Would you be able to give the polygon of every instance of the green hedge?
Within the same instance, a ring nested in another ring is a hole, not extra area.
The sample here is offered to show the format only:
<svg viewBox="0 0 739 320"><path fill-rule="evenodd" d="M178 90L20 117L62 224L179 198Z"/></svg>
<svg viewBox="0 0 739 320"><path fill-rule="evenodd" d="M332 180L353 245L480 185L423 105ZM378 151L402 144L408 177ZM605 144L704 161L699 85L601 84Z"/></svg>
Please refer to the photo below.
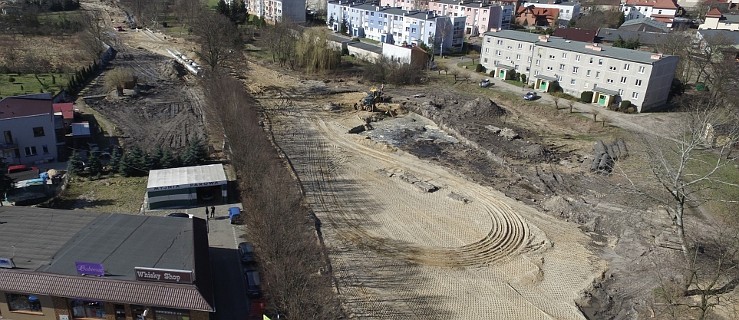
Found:
<svg viewBox="0 0 739 320"><path fill-rule="evenodd" d="M595 94L591 91L584 91L583 93L582 91L580 98L581 102L587 103L591 103L592 102L593 94Z"/></svg>

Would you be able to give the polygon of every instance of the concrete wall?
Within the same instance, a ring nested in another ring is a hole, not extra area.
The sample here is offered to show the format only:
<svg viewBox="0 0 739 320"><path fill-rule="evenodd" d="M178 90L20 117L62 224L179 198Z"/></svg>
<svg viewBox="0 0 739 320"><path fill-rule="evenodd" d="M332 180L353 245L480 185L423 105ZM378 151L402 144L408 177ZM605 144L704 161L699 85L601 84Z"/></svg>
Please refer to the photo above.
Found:
<svg viewBox="0 0 739 320"><path fill-rule="evenodd" d="M411 48L399 46L388 44L383 44L382 49L382 55L393 62L411 64Z"/></svg>
<svg viewBox="0 0 739 320"><path fill-rule="evenodd" d="M14 142L18 145L20 157L16 159L13 153L12 158L8 158L10 150L0 155L6 157L6 162L13 164L15 163L30 164L56 158L57 154L57 145L54 124L54 120L50 105L49 113L47 114L0 120L0 143L5 143L4 131L11 131ZM35 137L33 127L43 127L44 136L39 137ZM36 155L26 155L25 148L35 147L36 151ZM46 145L47 152L43 152Z"/></svg>
<svg viewBox="0 0 739 320"><path fill-rule="evenodd" d="M709 29L722 30L739 31L739 23L733 23L724 21L720 21L720 19L715 17L706 17L704 23L699 26L699 30Z"/></svg>
<svg viewBox="0 0 739 320"><path fill-rule="evenodd" d="M370 51L354 46L349 43L348 48L349 54L354 56L359 59L371 62L376 62L380 60L383 54L379 53Z"/></svg>

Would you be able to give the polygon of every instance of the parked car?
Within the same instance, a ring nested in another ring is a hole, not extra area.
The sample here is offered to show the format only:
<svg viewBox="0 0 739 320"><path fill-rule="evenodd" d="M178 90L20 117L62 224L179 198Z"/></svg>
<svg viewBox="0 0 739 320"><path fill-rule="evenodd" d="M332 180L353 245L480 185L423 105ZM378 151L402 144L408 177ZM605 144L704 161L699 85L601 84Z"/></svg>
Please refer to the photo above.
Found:
<svg viewBox="0 0 739 320"><path fill-rule="evenodd" d="M487 78L483 80L482 80L479 85L483 88L486 88L492 85L492 83L489 78L488 80Z"/></svg>
<svg viewBox="0 0 739 320"><path fill-rule="evenodd" d="M237 207L232 207L228 209L230 222L232 224L239 224L243 223L242 215L241 212L241 208Z"/></svg>
<svg viewBox="0 0 739 320"><path fill-rule="evenodd" d="M243 242L238 244L238 251L240 259L243 264L248 264L253 263L255 262L254 255L254 248L252 244L248 242Z"/></svg>
<svg viewBox="0 0 739 320"><path fill-rule="evenodd" d="M257 270L247 269L249 270L245 270L244 275L246 280L247 290L247 295L252 298L256 298L261 297L262 293L261 290L260 279L259 274Z"/></svg>
<svg viewBox="0 0 739 320"><path fill-rule="evenodd" d="M527 92L527 93L523 95L523 99L528 101L535 100L537 98L537 94L534 92Z"/></svg>
<svg viewBox="0 0 739 320"><path fill-rule="evenodd" d="M168 217L172 217L189 218L193 218L193 215L191 214L180 212L173 212L175 213L171 213L167 214Z"/></svg>

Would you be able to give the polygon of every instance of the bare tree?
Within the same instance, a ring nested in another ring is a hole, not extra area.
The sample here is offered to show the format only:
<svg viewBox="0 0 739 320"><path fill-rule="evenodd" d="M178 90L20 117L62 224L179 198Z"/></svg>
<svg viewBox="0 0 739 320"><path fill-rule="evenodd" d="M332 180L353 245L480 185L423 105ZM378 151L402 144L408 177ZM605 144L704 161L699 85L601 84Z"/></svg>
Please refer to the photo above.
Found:
<svg viewBox="0 0 739 320"><path fill-rule="evenodd" d="M238 35L238 31L228 18L217 13L209 11L204 11L200 18L196 28L195 34L199 37L200 48L196 53L213 71L223 66L231 58L236 56L234 53L238 50L240 39Z"/></svg>
<svg viewBox="0 0 739 320"><path fill-rule="evenodd" d="M105 32L105 24L101 21L102 19L99 13L95 11L90 11L81 18L85 29L80 38L80 45L87 58L92 62L98 59L103 51L104 42L108 39Z"/></svg>

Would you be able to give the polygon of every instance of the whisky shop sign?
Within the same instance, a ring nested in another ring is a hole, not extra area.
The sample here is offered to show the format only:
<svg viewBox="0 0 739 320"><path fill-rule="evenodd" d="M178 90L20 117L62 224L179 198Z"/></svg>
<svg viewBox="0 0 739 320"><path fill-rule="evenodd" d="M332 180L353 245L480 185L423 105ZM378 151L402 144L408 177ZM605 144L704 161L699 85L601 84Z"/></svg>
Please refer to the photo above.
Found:
<svg viewBox="0 0 739 320"><path fill-rule="evenodd" d="M136 280L141 281L166 282L171 283L182 283L189 284L193 283L193 272L189 270L161 269L157 268L135 267Z"/></svg>

